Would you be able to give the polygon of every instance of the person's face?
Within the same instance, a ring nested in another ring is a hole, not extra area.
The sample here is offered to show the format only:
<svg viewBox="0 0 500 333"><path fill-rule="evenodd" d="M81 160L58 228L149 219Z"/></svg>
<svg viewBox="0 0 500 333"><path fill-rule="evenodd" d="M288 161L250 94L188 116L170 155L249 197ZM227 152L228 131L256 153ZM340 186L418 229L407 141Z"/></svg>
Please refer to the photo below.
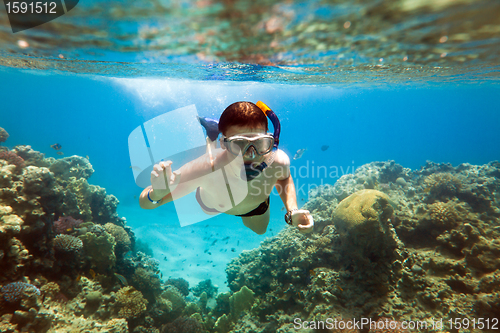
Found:
<svg viewBox="0 0 500 333"><path fill-rule="evenodd" d="M226 137L229 138L236 135L255 134L266 134L265 127L261 126L257 127L241 126L229 126L225 134ZM254 162L259 163L263 161L265 157L257 154L254 147L250 146L247 150L243 156L243 159L245 164Z"/></svg>

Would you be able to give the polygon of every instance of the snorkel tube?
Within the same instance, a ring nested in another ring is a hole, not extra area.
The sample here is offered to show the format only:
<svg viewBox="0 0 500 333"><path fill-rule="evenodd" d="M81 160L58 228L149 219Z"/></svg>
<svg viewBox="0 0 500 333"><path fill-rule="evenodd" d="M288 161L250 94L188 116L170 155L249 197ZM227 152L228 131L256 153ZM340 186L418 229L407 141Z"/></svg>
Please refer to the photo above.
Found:
<svg viewBox="0 0 500 333"><path fill-rule="evenodd" d="M279 142L280 131L281 129L279 120L277 116L266 104L259 100L256 104L264 113L268 117L271 122L273 126L274 130L273 136L274 140L273 148L264 161L259 165L255 167L251 165L245 165L245 169L247 181L250 181L258 176L263 170L274 162L276 152L278 148Z"/></svg>

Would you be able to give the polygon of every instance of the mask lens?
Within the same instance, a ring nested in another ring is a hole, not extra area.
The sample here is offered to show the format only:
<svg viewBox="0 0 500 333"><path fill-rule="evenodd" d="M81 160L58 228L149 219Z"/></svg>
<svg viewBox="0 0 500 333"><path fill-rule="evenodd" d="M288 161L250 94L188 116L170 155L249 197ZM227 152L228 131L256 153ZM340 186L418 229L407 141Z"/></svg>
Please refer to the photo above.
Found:
<svg viewBox="0 0 500 333"><path fill-rule="evenodd" d="M256 150L259 155L263 155L267 153L272 149L274 141L273 139L266 137L262 138L260 138L257 140L253 142L253 144L256 149Z"/></svg>
<svg viewBox="0 0 500 333"><path fill-rule="evenodd" d="M243 155L249 143L248 140L237 138L231 140L227 142L228 144L227 146L229 151L234 154L237 155L242 151Z"/></svg>
<svg viewBox="0 0 500 333"><path fill-rule="evenodd" d="M238 137L236 138L226 139L226 146L230 152L236 155L240 153L245 154L248 150L250 146L253 146L255 150L258 155L263 155L271 151L275 140L271 137L261 137L253 139L251 138L244 138Z"/></svg>

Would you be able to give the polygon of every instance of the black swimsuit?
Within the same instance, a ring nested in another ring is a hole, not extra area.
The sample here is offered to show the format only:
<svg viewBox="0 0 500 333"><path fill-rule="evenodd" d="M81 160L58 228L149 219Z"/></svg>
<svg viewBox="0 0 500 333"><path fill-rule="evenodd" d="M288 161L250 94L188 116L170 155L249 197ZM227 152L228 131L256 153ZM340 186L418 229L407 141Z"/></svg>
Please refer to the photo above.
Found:
<svg viewBox="0 0 500 333"><path fill-rule="evenodd" d="M266 213L269 208L269 206L270 198L268 197L265 201L261 203L258 207L249 212L245 214L240 215L236 215L234 216L247 217L259 215ZM204 211L212 213L220 213L218 210L211 208L208 207L202 202L200 194L200 187L198 187L196 191L196 198L200 206Z"/></svg>

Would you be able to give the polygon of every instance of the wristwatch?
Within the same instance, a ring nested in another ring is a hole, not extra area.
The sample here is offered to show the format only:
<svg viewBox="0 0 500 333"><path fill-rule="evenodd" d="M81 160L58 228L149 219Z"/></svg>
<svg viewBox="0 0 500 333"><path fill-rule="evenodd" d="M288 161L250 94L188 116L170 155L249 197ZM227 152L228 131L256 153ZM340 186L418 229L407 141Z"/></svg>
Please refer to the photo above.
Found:
<svg viewBox="0 0 500 333"><path fill-rule="evenodd" d="M299 209L293 209L289 211L285 214L284 218L286 223L290 225L292 225L292 216L293 212L297 211Z"/></svg>
<svg viewBox="0 0 500 333"><path fill-rule="evenodd" d="M161 202L163 198L162 198L159 200L152 200L149 195L152 190L153 189L149 189L149 192L148 190L147 196L150 202L154 203L152 204L157 204Z"/></svg>

